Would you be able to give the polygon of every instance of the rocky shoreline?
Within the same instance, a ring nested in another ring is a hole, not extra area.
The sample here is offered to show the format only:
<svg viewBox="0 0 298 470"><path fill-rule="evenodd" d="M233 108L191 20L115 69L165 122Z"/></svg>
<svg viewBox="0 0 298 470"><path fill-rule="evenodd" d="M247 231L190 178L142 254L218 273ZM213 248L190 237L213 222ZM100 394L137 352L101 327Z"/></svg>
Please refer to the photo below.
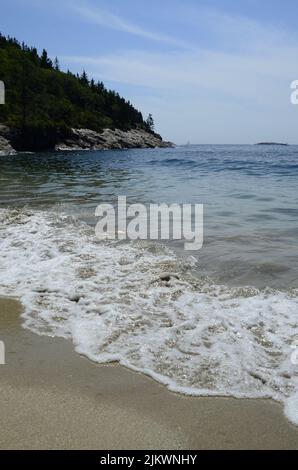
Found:
<svg viewBox="0 0 298 470"><path fill-rule="evenodd" d="M174 146L172 143L163 141L161 136L155 133L150 133L142 129L133 129L128 131L106 129L101 133L96 132L88 129L72 129L71 136L55 146L55 151L62 151L85 150L120 149L145 148L165 148Z"/></svg>
<svg viewBox="0 0 298 470"><path fill-rule="evenodd" d="M56 144L54 148L48 150L63 151L98 150L121 149L146 148L165 148L174 147L173 143L163 141L161 136L153 132L149 132L142 129L133 129L128 131L124 131L119 129L106 129L101 133L86 129L72 129L70 135L62 139ZM16 132L6 126L0 124L0 155L12 155L16 153L16 149L14 143Z"/></svg>
<svg viewBox="0 0 298 470"><path fill-rule="evenodd" d="M12 155L16 154L16 151L11 144L13 137L11 130L7 127L3 125L0 124L0 156L7 155Z"/></svg>

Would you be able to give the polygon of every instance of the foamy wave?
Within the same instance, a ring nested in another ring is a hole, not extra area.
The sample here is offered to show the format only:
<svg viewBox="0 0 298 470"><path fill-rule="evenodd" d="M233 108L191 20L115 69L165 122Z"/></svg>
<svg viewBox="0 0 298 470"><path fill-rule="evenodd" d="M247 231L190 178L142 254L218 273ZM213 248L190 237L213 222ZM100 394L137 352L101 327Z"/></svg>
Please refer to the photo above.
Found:
<svg viewBox="0 0 298 470"><path fill-rule="evenodd" d="M43 212L0 210L0 244L1 250L0 295L18 294L25 306L24 325L39 334L64 337L72 340L77 351L100 363L116 361L130 368L147 374L168 386L171 390L193 395L219 395L241 397L270 397L286 404L285 411L291 421L298 424L297 392L298 388L298 366L291 363L292 344L298 337L298 292L261 291L251 288L231 288L197 280L191 276L192 259L181 261L172 253L159 245L142 243L124 244L98 242L90 227L68 216Z"/></svg>

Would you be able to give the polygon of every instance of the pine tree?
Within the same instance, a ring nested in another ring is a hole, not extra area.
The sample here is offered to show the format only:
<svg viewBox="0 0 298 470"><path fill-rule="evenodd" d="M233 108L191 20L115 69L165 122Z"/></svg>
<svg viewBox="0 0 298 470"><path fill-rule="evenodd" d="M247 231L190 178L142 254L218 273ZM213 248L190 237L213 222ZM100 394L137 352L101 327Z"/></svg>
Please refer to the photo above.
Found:
<svg viewBox="0 0 298 470"><path fill-rule="evenodd" d="M154 119L153 118L152 114L149 114L149 115L146 121L146 124L149 130L153 132L155 127Z"/></svg>
<svg viewBox="0 0 298 470"><path fill-rule="evenodd" d="M80 82L84 85L89 85L89 80L87 74L85 70L83 70L83 72L80 77Z"/></svg>
<svg viewBox="0 0 298 470"><path fill-rule="evenodd" d="M119 93L107 89L101 81L96 82L88 77L85 71L79 75L68 72L57 71L59 64L56 58L53 64L45 49L40 56L35 47L29 47L13 38L6 37L0 34L0 77L7 85L6 106L0 106L0 122L12 128L17 129L22 141L18 144L20 149L35 149L52 148L58 137L63 134L67 135L71 128L88 128L99 132L105 128L131 129L136 127L149 130L148 124L144 121L141 113L133 107L131 103L120 97ZM150 121L149 125L153 128L154 124Z"/></svg>
<svg viewBox="0 0 298 470"><path fill-rule="evenodd" d="M59 61L57 57L55 57L54 64L54 68L56 71L60 71L60 66Z"/></svg>
<svg viewBox="0 0 298 470"><path fill-rule="evenodd" d="M41 56L41 60L40 64L42 68L49 69L53 68L53 64L51 60L51 59L48 58L48 56L47 52L44 48Z"/></svg>

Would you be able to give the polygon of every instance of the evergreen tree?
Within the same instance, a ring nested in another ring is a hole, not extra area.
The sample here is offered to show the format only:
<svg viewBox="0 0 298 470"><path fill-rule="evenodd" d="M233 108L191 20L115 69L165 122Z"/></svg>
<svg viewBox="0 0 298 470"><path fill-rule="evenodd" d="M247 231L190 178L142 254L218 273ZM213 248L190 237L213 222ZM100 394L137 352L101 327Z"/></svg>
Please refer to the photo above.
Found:
<svg viewBox="0 0 298 470"><path fill-rule="evenodd" d="M53 65L51 59L48 58L47 50L43 49L40 61L40 64L42 68L49 69L53 68Z"/></svg>
<svg viewBox="0 0 298 470"><path fill-rule="evenodd" d="M54 64L54 68L56 71L60 71L60 66L59 61L57 57L55 57Z"/></svg>
<svg viewBox="0 0 298 470"><path fill-rule="evenodd" d="M59 65L56 59L53 64L45 50L39 55L36 48L31 48L18 42L15 38L6 37L0 34L0 79L6 84L6 104L0 107L0 122L20 131L23 141L18 147L27 150L37 150L54 146L59 135L69 135L70 128L87 128L100 132L105 128L117 128L125 130L136 128L153 129L154 125L152 115L149 123L144 121L141 112L134 108L132 104L119 96L115 91L107 89L102 82L95 83L94 80L89 80L85 70L80 77L70 72L64 73L57 70Z"/></svg>
<svg viewBox="0 0 298 470"><path fill-rule="evenodd" d="M152 114L149 114L149 115L146 121L146 124L149 130L153 132L155 127L155 125Z"/></svg>
<svg viewBox="0 0 298 470"><path fill-rule="evenodd" d="M80 81L83 85L88 86L89 84L89 80L87 74L85 70L84 69L80 77Z"/></svg>

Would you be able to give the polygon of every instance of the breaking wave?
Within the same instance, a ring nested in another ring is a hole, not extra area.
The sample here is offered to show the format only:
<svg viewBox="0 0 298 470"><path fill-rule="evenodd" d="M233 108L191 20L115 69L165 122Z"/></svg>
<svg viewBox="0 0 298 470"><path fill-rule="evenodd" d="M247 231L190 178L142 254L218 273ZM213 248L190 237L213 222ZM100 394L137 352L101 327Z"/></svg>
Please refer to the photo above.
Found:
<svg viewBox="0 0 298 470"><path fill-rule="evenodd" d="M210 279L200 280L193 276L194 257L182 261L168 249L158 244L141 242L127 243L110 243L97 240L91 227L67 215L40 211L1 209L0 214L0 241L1 253L0 276L0 295L18 295L24 306L24 326L40 335L57 336L72 340L76 351L99 363L117 362L134 370L142 372L164 384L172 391L199 396L270 397L285 404L285 415L298 426L298 366L291 363L292 346L298 337L298 291L294 290L286 292L272 289L236 288L214 284Z"/></svg>

